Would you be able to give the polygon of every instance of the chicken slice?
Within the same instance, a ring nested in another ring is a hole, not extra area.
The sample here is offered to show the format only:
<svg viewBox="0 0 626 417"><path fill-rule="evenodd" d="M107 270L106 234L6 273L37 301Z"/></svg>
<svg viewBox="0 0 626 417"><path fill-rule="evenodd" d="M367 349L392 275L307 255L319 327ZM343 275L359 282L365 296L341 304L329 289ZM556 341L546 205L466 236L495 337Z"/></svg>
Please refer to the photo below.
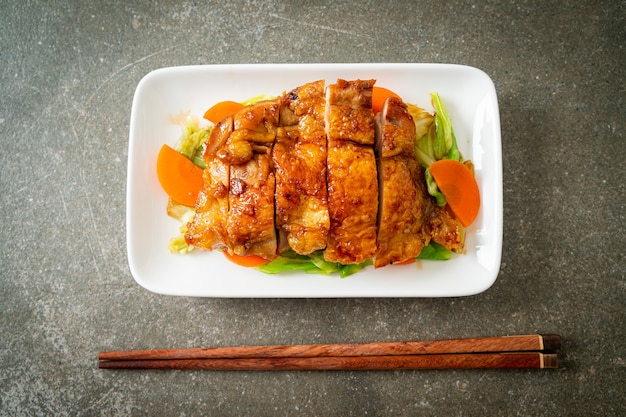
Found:
<svg viewBox="0 0 626 417"><path fill-rule="evenodd" d="M244 107L233 116L233 130L228 139L220 148L217 152L217 156L224 162L233 165L243 165L253 158L253 153L266 153L268 148L271 148L275 139L278 120L279 100L274 100L264 101Z"/></svg>
<svg viewBox="0 0 626 417"><path fill-rule="evenodd" d="M326 91L326 127L328 139L337 140L347 140L364 145L373 145L375 137L374 118L372 111L372 95L374 80L365 80L347 81L339 79L336 84L329 85Z"/></svg>
<svg viewBox="0 0 626 417"><path fill-rule="evenodd" d="M391 97L385 103L382 110L376 117L376 145L378 156L379 180L379 208L377 250L374 264L376 268L396 262L401 262L418 256L425 245L424 226L428 198L423 174L415 155L416 128L413 119L407 110L407 106L399 98Z"/></svg>
<svg viewBox="0 0 626 417"><path fill-rule="evenodd" d="M226 142L233 130L233 118L229 117L219 122L212 131L204 152L206 167L203 172L204 184L203 188L200 192L195 205L195 215L192 221L187 224L187 230L185 234L185 239L188 244L200 248L210 250L226 246L228 238L226 224L229 208L228 198L230 169L229 165L221 161L216 155L216 151Z"/></svg>
<svg viewBox="0 0 626 417"><path fill-rule="evenodd" d="M238 255L257 255L267 259L275 259L277 245L274 224L274 200L275 182L274 175L271 171L271 160L269 154L255 154L253 158L244 165L231 165L229 201L230 207L227 220L228 242L228 250L232 253Z"/></svg>
<svg viewBox="0 0 626 417"><path fill-rule="evenodd" d="M463 228L450 210L448 206L440 207L433 202L427 219L428 223L429 237L435 242L440 244L448 249L458 253L462 253L464 246L464 235Z"/></svg>
<svg viewBox="0 0 626 417"><path fill-rule="evenodd" d="M280 124L272 153L276 179L275 207L276 217L276 226L279 232L279 252L292 248L295 252L305 255L326 247L329 224L326 179L326 138L324 120L324 81L316 81L299 87L283 95L280 113Z"/></svg>
<svg viewBox="0 0 626 417"><path fill-rule="evenodd" d="M374 140L374 118L371 108L371 97L374 80L364 81L350 81L338 80L336 84L328 86L326 92L326 130L328 138L327 175L330 226L327 247L324 256L327 261L348 264L360 263L374 256L376 249L376 224L378 205L378 187L376 162L373 148Z"/></svg>
<svg viewBox="0 0 626 417"><path fill-rule="evenodd" d="M257 255L267 259L275 259L277 246L274 219L274 203L275 181L270 154L276 133L278 122L279 100L261 102L246 107L235 114L233 124L234 129L224 146L217 153L224 163L230 163L229 209L226 228L228 235L228 250L235 255ZM245 152L239 151L245 148Z"/></svg>

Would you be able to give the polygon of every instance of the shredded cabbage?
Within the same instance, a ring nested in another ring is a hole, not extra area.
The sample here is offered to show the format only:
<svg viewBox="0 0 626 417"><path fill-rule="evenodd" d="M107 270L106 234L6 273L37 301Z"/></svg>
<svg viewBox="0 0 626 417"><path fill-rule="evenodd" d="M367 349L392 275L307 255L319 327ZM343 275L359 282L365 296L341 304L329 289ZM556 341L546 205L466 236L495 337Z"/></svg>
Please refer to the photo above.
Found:
<svg viewBox="0 0 626 417"><path fill-rule="evenodd" d="M170 253L186 254L193 251L194 247L186 242L185 238L185 234L188 230L187 225L188 222L192 221L195 214L195 210L191 208L187 208L187 211L184 212L179 219L182 223L179 229L179 233L176 237L171 238L168 246Z"/></svg>
<svg viewBox="0 0 626 417"><path fill-rule="evenodd" d="M250 98L241 102L244 106L246 106L258 103L258 102L268 100L272 100L276 98L276 96L262 94Z"/></svg>
<svg viewBox="0 0 626 417"><path fill-rule="evenodd" d="M445 108L438 93L431 93L431 99L435 109L434 122L429 127L425 134L420 134L424 129L424 123L427 118L420 109L415 106L409 106L409 111L413 117L416 128L416 155L420 163L425 169L425 175L426 183L429 194L433 196L440 207L444 206L447 202L430 173L428 167L438 160L445 159L453 159L463 163L463 158L458 148L452 124Z"/></svg>
<svg viewBox="0 0 626 417"><path fill-rule="evenodd" d="M200 127L200 123L189 115L186 120L187 122L183 129L181 136L175 146L175 149L189 159L195 164L203 169L205 168L205 163L202 155L204 147L204 143L209 140L210 133L213 127Z"/></svg>

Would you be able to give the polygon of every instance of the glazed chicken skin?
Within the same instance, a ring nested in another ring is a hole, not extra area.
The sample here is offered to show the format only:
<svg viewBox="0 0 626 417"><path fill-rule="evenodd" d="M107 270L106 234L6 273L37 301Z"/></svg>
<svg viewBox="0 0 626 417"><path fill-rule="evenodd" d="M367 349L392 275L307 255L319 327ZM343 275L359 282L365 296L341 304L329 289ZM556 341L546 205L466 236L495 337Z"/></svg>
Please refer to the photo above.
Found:
<svg viewBox="0 0 626 417"><path fill-rule="evenodd" d="M231 166L229 201L230 208L227 219L226 227L228 234L228 249L230 253L243 256L248 255L257 255L269 260L276 257L277 244L274 223L274 196L275 182L274 175L270 168L271 164L270 154L265 154L256 154L247 164Z"/></svg>
<svg viewBox="0 0 626 417"><path fill-rule="evenodd" d="M188 223L185 238L186 242L190 245L204 249L211 250L227 246L228 234L226 225L229 209L230 165L217 157L217 151L225 144L233 130L233 117L228 117L218 123L211 132L208 142L203 154L206 167L203 173L204 185L198 196L195 206L195 215L193 221Z"/></svg>
<svg viewBox="0 0 626 417"><path fill-rule="evenodd" d="M327 178L330 225L327 247L324 254L325 261L347 264L360 263L373 257L376 251L376 226L378 206L378 187L376 163L373 146L375 137L374 118L371 106L371 99L374 80L340 81L328 86L326 92L326 109L325 114L328 145L327 166Z"/></svg>
<svg viewBox="0 0 626 417"><path fill-rule="evenodd" d="M218 123L212 132L204 154L207 167L204 171L204 186L199 195L196 205L196 214L188 226L185 238L188 243L206 249L225 247L231 254L242 255L257 255L267 259L275 259L277 246L274 219L274 201L275 181L270 153L275 139L278 122L279 101L275 100L261 102L247 107Z"/></svg>
<svg viewBox="0 0 626 417"><path fill-rule="evenodd" d="M429 236L433 241L440 244L448 249L458 253L462 252L464 245L463 233L459 222L447 206L441 207L437 206L434 202L430 202L430 210L427 217Z"/></svg>
<svg viewBox="0 0 626 417"><path fill-rule="evenodd" d="M230 171L229 210L227 221L228 247L230 253L238 255L257 255L269 260L275 258L277 246L274 219L274 203L275 177L272 169L271 152L278 124L279 100L261 102L246 107L235 114L233 118L233 131L226 142L224 152L218 154L224 161L232 164ZM249 159L245 160L247 154Z"/></svg>
<svg viewBox="0 0 626 417"><path fill-rule="evenodd" d="M389 97L381 110L376 117L376 145L379 181L379 209L377 247L374 265L377 268L393 263L409 260L419 255L425 245L425 221L427 206L427 193L425 189L423 173L415 154L416 131L413 119L407 110L407 106L399 98Z"/></svg>
<svg viewBox="0 0 626 417"><path fill-rule="evenodd" d="M275 202L276 224L279 234L279 253L292 248L298 254L306 255L326 247L329 225L326 179L326 137L324 119L325 100L324 95L324 80L306 84L284 94L281 101L279 126L272 154L276 180Z"/></svg>

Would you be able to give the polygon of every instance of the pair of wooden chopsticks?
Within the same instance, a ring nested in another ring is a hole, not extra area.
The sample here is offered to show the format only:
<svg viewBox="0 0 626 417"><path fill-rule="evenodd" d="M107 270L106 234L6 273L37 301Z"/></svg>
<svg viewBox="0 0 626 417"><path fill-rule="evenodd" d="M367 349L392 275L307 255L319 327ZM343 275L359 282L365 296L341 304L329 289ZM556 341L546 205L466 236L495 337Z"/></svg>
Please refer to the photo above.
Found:
<svg viewBox="0 0 626 417"><path fill-rule="evenodd" d="M381 342L350 344L330 344L253 346L148 350L112 351L99 353L99 368L108 369L233 370L338 370L457 369L558 368L558 355L553 352L560 348L560 335L518 335L511 336L423 341Z"/></svg>

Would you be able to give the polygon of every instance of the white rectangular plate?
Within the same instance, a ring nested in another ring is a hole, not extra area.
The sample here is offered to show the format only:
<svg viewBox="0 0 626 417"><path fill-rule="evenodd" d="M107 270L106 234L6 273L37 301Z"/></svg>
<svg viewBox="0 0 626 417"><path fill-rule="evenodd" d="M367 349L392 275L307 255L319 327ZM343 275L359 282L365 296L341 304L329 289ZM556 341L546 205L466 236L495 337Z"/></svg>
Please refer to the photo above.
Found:
<svg viewBox="0 0 626 417"><path fill-rule="evenodd" d="M502 176L501 137L497 97L493 83L485 73L475 68L457 65L435 64L261 64L251 65L188 66L159 69L148 74L140 82L135 92L130 124L127 197L127 246L130 269L136 281L150 291L167 295L214 297L447 297L477 294L489 288L496 280L500 266L502 243ZM464 157L473 161L481 195L481 207L478 218L468 229L465 252L448 261L422 261L410 265L385 267L377 270L371 267L344 279L337 277L296 272L276 275L266 275L254 269L241 267L227 261L221 253L198 250L186 255L169 254L168 240L178 234L179 223L166 215L167 197L160 187L156 174L156 158L162 144L175 145L181 134L180 115L201 116L211 105L224 100L241 101L260 94L278 95L307 82L324 79L330 84L339 79L376 79L377 85L391 89L402 96L404 100L432 111L429 93L438 91L452 121L459 147Z"/></svg>

